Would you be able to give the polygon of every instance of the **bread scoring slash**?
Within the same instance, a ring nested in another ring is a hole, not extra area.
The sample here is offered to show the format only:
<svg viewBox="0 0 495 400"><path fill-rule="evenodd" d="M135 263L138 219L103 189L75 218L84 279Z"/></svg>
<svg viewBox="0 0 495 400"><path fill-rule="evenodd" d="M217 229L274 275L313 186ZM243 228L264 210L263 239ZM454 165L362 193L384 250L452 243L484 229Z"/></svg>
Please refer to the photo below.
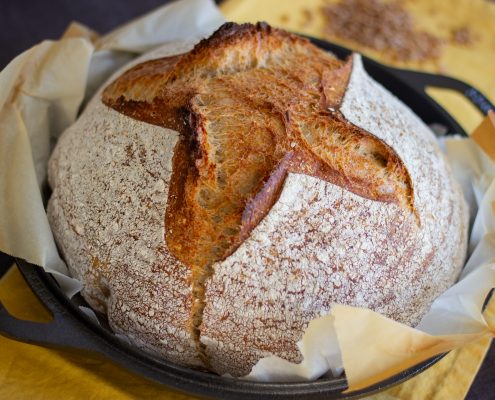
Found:
<svg viewBox="0 0 495 400"><path fill-rule="evenodd" d="M455 282L464 260L467 240L467 209L462 195L432 133L413 112L366 74L358 55L343 61L311 44L308 40L261 23L240 25L228 23L186 53L149 60L133 66L110 83L93 100L78 121L60 139L50 161L49 178L53 193L47 210L55 237L72 273L84 283L83 295L92 307L107 314L111 328L139 346L176 363L239 376L247 374L260 358L273 354L297 362L301 357L296 346L310 320L327 313L335 303L369 308L414 327L436 297Z"/></svg>

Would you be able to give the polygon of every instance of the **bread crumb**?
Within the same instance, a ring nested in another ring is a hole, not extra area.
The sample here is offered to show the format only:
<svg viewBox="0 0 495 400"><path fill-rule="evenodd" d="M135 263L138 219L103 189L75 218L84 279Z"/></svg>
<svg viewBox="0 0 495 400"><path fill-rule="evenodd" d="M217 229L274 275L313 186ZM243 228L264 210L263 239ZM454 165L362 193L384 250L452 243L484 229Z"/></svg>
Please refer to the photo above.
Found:
<svg viewBox="0 0 495 400"><path fill-rule="evenodd" d="M282 14L282 16L281 14L279 18L281 23L282 24L287 24L289 21L290 20L288 15L286 14Z"/></svg>
<svg viewBox="0 0 495 400"><path fill-rule="evenodd" d="M314 15L312 11L310 9L306 8L305 8L301 11L303 19L300 25L302 29L303 28L310 26L314 19Z"/></svg>
<svg viewBox="0 0 495 400"><path fill-rule="evenodd" d="M468 26L464 26L454 29L452 29L451 32L450 41L455 44L466 46L471 46L475 42L476 38Z"/></svg>

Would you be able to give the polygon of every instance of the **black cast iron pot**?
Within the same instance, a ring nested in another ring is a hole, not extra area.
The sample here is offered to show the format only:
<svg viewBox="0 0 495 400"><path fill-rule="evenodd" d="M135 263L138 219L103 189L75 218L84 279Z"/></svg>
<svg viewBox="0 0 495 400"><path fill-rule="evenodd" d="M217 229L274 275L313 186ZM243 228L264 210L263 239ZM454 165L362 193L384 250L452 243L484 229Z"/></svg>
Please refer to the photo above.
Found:
<svg viewBox="0 0 495 400"><path fill-rule="evenodd" d="M154 357L122 342L113 335L109 329L97 324L85 315L78 307L83 301L80 295L71 300L64 295L51 275L40 268L19 259L16 262L27 283L45 306L53 315L53 320L48 323L38 323L15 319L0 303L0 333L14 339L40 345L70 348L98 353L126 368L159 383L187 392L208 397L232 399L350 399L372 394L411 378L440 360L445 355L440 355L419 364L371 387L350 394L343 393L347 388L346 377L332 378L321 378L313 382L289 383L263 383L223 377L182 367ZM427 86L447 88L460 92L484 114L494 107L486 97L474 88L463 82L444 76L397 69L382 65L368 58L363 57L364 66L369 74L405 103L427 124L439 124L445 127L447 134L466 134L458 122L424 92ZM309 38L318 46L333 53L342 58L351 54L350 50L325 41Z"/></svg>

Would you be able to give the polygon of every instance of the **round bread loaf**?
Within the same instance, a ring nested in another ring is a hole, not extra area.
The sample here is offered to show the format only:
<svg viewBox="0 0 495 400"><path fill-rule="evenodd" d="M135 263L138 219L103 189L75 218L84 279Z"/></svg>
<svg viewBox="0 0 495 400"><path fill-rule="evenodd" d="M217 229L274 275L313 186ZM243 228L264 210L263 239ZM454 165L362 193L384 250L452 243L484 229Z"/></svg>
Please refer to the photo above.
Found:
<svg viewBox="0 0 495 400"><path fill-rule="evenodd" d="M294 362L301 359L296 345L311 319L327 314L334 303L366 307L414 327L435 298L455 282L465 258L467 237L467 209L461 193L431 131L408 108L365 73L359 55L343 61L296 36L261 23L241 25L229 23L189 51L173 56L152 56L121 73L96 95L76 123L61 136L49 163L49 181L53 191L48 207L48 216L61 251L72 274L84 283L82 294L93 308L107 315L111 328L141 348L180 364L238 376L247 374L260 358L273 354Z"/></svg>

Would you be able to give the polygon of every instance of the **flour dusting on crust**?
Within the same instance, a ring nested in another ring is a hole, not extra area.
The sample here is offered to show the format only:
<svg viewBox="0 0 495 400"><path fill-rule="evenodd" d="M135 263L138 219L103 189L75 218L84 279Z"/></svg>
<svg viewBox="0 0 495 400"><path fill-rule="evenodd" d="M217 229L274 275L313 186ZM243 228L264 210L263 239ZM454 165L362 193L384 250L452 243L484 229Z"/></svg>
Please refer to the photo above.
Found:
<svg viewBox="0 0 495 400"><path fill-rule="evenodd" d="M128 337L137 345L179 363L189 365L201 365L195 351L195 346L189 334L189 313L192 302L190 284L190 270L169 254L164 241L166 208L172 164L173 151L179 135L173 131L137 122L95 101L73 127L65 133L51 160L50 177L54 190L49 205L48 214L62 252L73 275L85 283L82 293L95 310L107 313L109 322L113 330ZM77 149L76 153L67 149Z"/></svg>
<svg viewBox="0 0 495 400"><path fill-rule="evenodd" d="M355 57L353 70L341 109L347 119L383 140L399 154L411 175L414 185L415 207L419 212L420 224L409 214L395 205L362 198L342 188L309 176L294 174L288 176L279 199L265 218L233 255L213 266L215 273L207 284L206 303L201 331L212 364L218 373L248 374L259 358L273 354L295 362L301 359L295 343L300 340L309 321L328 312L335 303L369 308L398 321L415 326L435 298L453 284L462 265L466 249L466 207L432 133L408 108L366 75L359 57Z"/></svg>

